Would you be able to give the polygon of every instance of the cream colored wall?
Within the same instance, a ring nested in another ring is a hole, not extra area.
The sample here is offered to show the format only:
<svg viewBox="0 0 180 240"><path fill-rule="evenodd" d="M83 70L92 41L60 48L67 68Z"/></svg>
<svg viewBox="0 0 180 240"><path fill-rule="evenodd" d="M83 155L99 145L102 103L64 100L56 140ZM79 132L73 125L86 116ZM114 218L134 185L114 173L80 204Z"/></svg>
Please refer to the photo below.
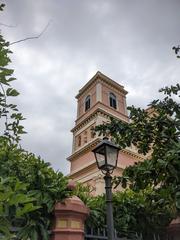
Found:
<svg viewBox="0 0 180 240"><path fill-rule="evenodd" d="M98 102L98 101L102 102L102 84L99 82L97 82L96 87L96 102Z"/></svg>

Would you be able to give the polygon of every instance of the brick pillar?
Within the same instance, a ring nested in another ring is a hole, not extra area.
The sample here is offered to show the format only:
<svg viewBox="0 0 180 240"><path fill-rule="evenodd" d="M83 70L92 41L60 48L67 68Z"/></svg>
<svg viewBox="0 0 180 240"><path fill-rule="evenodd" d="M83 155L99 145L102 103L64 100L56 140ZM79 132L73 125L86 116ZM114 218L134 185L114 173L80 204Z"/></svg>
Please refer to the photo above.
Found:
<svg viewBox="0 0 180 240"><path fill-rule="evenodd" d="M169 238L167 239L180 240L180 217L175 218L177 219L173 219L168 228L168 236Z"/></svg>
<svg viewBox="0 0 180 240"><path fill-rule="evenodd" d="M55 219L54 222L54 226L52 230L52 233L51 240L84 240L84 224L85 220L89 213L89 210L85 205L78 197L74 196L73 197L65 199L65 201L61 203L57 203L55 206L54 211L54 215Z"/></svg>

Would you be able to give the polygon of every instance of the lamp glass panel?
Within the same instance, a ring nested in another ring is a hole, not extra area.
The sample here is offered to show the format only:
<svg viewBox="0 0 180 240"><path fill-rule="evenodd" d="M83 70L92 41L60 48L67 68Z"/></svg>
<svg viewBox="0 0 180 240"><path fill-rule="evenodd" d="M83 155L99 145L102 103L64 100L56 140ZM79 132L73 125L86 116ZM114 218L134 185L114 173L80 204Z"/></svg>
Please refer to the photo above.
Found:
<svg viewBox="0 0 180 240"><path fill-rule="evenodd" d="M107 164L111 166L113 167L111 168L115 168L117 163L118 152L119 150L110 146L106 146L107 160Z"/></svg>
<svg viewBox="0 0 180 240"><path fill-rule="evenodd" d="M105 149L103 145L101 148L100 147L96 153L95 152L96 156L97 163L99 167L99 168L103 168L101 167L105 165Z"/></svg>

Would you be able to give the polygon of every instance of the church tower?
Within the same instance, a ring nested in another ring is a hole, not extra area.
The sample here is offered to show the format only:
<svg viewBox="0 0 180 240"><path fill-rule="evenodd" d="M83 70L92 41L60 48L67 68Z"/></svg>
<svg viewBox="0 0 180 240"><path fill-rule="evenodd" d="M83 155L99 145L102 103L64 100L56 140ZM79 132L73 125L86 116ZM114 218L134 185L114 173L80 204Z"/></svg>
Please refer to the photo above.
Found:
<svg viewBox="0 0 180 240"><path fill-rule="evenodd" d="M100 136L94 135L91 129L96 126L104 123L108 121L112 117L128 122L127 108L126 103L126 96L127 92L124 87L111 79L100 72L97 72L79 91L78 95L76 96L77 102L77 117L74 128L71 130L73 134L73 141L72 154L68 158L71 164L70 171L70 178L76 181L84 183L89 185L93 187L95 195L100 194L104 192L104 181L102 173L99 170L96 165L94 154L92 153L92 149L101 141ZM117 169L114 171L114 175L120 175L125 167L143 159L137 152L133 147L128 149L122 150L119 154Z"/></svg>

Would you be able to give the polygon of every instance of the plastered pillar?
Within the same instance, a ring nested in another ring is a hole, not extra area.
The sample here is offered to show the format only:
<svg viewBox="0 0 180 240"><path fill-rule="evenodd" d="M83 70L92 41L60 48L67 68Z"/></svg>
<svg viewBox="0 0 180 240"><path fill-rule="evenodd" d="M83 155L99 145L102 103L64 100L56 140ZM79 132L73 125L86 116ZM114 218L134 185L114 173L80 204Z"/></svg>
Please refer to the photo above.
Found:
<svg viewBox="0 0 180 240"><path fill-rule="evenodd" d="M84 240L84 224L85 220L89 213L89 210L85 205L78 197L74 196L73 197L65 199L65 201L61 203L57 203L55 206L54 211L54 215L55 219L54 222L54 226L52 230L52 233L51 240Z"/></svg>
<svg viewBox="0 0 180 240"><path fill-rule="evenodd" d="M168 228L168 239L179 240L180 240L180 217L175 218L177 219L173 219Z"/></svg>

